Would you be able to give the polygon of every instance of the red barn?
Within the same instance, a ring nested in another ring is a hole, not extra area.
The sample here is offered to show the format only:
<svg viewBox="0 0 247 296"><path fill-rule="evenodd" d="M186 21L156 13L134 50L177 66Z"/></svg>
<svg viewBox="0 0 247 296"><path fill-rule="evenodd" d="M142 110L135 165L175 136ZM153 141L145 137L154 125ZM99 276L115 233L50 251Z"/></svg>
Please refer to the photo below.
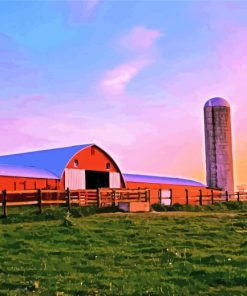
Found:
<svg viewBox="0 0 247 296"><path fill-rule="evenodd" d="M185 204L189 201L190 204L197 203L198 205L198 199L201 193L204 196L211 196L211 189L207 187L203 184L199 182L193 180L178 178L166 177L156 176L152 176L133 174L125 174L123 175L127 188L146 188L150 189L150 200L151 204L161 202L165 204L172 204L176 203Z"/></svg>
<svg viewBox="0 0 247 296"><path fill-rule="evenodd" d="M55 189L62 190L67 188L74 189L118 188L128 188L132 189L145 188L150 189L150 198L151 204L156 203L160 201L164 203L178 203L185 204L189 199L189 203L197 203L199 194L206 195L211 195L211 190L201 183L191 180L176 178L161 177L127 174L122 174L118 166L109 154L99 147L93 144L84 144L75 146L31 152L10 155L0 156L0 190L11 190Z"/></svg>
<svg viewBox="0 0 247 296"><path fill-rule="evenodd" d="M53 149L31 152L2 156L0 156L0 189L13 190L48 189L64 189L68 187L71 189L92 189L100 187L115 188L122 188L126 186L120 170L114 160L101 148L93 144L86 144L62 148Z"/></svg>

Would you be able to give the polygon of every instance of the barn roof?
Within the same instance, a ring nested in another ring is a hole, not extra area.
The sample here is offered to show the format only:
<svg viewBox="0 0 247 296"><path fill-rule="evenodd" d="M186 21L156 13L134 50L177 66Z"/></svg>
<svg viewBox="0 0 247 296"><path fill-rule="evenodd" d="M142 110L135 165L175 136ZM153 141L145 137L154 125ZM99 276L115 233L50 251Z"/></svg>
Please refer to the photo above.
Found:
<svg viewBox="0 0 247 296"><path fill-rule="evenodd" d="M8 176L23 177L38 178L57 179L59 178L56 175L49 171L44 169L33 167L24 166L12 165L4 164L0 164L0 176Z"/></svg>
<svg viewBox="0 0 247 296"><path fill-rule="evenodd" d="M134 174L123 174L123 175L125 182L133 182L148 183L174 185L194 186L206 187L207 186L199 182L192 180L180 178L167 177L157 176L144 175Z"/></svg>
<svg viewBox="0 0 247 296"><path fill-rule="evenodd" d="M2 164L2 172L6 174L0 174L6 176L7 173L14 172L16 167L19 176L27 177L48 178L55 178L60 179L67 164L73 155L84 149L93 145L94 144L85 144L83 145L79 145L67 147L45 150L16 154L0 156L0 167ZM3 165L9 165L4 167ZM13 175L17 176L16 174Z"/></svg>

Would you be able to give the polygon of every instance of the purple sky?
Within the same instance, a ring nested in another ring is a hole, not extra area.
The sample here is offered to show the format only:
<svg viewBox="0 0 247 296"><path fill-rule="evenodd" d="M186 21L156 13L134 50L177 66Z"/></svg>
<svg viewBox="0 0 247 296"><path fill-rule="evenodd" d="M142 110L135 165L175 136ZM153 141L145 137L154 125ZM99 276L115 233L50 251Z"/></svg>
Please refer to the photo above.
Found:
<svg viewBox="0 0 247 296"><path fill-rule="evenodd" d="M246 182L247 155L246 151L247 141L246 131L247 123L247 85L246 81L247 63L247 2L229 1L82 1L0 1L0 117L1 125L0 134L1 140L0 153L4 154L94 142L111 154L124 172L143 173L190 178L205 182L204 130L203 123L203 104L211 97L220 96L226 98L232 106L232 117L236 186Z"/></svg>

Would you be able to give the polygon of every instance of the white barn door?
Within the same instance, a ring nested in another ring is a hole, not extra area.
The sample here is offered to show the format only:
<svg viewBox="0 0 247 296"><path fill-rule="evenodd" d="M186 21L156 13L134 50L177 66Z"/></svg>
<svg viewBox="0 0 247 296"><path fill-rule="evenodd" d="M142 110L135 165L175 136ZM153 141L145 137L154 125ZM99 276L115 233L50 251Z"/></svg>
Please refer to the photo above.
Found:
<svg viewBox="0 0 247 296"><path fill-rule="evenodd" d="M110 188L120 188L121 186L120 173L114 172L110 172L109 176L110 180Z"/></svg>
<svg viewBox="0 0 247 296"><path fill-rule="evenodd" d="M68 188L72 190L82 189L86 189L86 185L85 170L73 169L65 169L65 189Z"/></svg>

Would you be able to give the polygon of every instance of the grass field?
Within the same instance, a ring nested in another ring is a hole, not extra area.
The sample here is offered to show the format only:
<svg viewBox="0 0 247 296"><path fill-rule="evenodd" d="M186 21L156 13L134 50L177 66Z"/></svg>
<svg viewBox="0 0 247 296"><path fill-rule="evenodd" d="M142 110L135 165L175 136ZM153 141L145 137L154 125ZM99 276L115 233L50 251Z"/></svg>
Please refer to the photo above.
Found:
<svg viewBox="0 0 247 296"><path fill-rule="evenodd" d="M194 212L178 212L131 214L114 213L89 215L84 216L84 210L77 209L72 213L73 217L69 217L66 213L66 208L46 209L42 215L35 215L35 209L29 208L25 210L21 208L21 213L15 214L18 209L11 209L9 217L0 221L1 236L0 241L0 295L152 295L247 295L247 212L228 212L224 213Z"/></svg>

